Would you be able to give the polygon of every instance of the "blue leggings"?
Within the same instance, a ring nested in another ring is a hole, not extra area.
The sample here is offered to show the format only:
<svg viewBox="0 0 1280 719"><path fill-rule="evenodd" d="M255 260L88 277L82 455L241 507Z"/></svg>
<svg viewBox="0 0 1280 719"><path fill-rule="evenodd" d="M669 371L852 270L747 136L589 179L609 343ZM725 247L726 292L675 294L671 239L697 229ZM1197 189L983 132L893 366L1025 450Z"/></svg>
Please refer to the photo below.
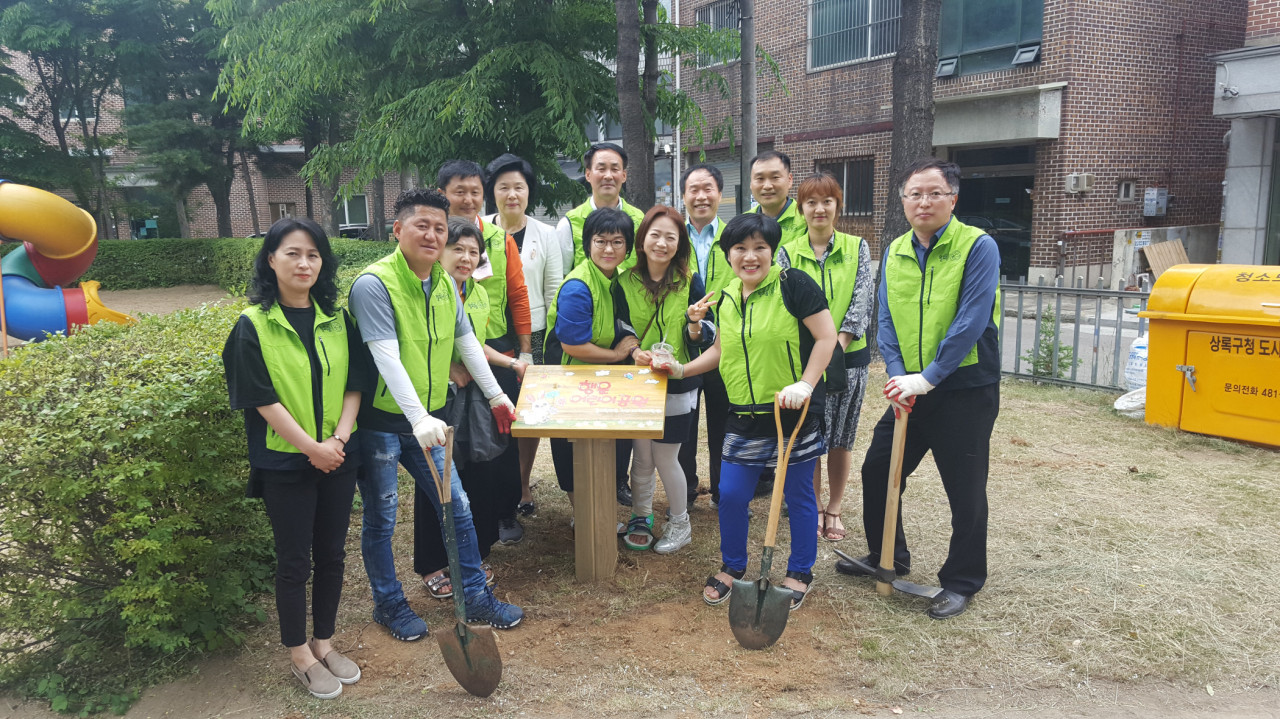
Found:
<svg viewBox="0 0 1280 719"><path fill-rule="evenodd" d="M726 461L721 464L719 514L722 560L728 568L735 571L744 570L747 565L748 504L753 497L760 475L766 471L766 467L735 464ZM818 509L812 484L816 458L807 462L788 465L783 493L787 502L791 540L791 551L788 562L788 571L810 572L816 560Z"/></svg>

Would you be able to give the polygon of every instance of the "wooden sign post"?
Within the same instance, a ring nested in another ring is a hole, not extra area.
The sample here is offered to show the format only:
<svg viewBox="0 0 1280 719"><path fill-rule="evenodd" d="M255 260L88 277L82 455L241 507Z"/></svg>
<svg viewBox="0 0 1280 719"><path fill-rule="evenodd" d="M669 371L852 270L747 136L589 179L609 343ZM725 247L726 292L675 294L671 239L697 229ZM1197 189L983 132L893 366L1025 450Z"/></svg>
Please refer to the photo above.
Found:
<svg viewBox="0 0 1280 719"><path fill-rule="evenodd" d="M574 466L575 567L578 581L593 582L611 577L617 565L615 438L660 439L663 433L667 378L644 367L615 365L535 365L527 368L512 429L513 437L567 438L573 442Z"/></svg>

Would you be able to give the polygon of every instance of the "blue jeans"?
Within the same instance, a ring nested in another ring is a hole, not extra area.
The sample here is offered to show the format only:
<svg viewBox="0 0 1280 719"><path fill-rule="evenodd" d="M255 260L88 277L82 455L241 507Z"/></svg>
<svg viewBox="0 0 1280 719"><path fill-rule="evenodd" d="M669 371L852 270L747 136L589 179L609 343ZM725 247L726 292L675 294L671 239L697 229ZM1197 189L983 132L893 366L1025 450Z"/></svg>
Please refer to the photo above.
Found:
<svg viewBox="0 0 1280 719"><path fill-rule="evenodd" d="M435 507L443 525L443 512L436 487L422 449L413 435L381 432L364 429L361 448L362 460L358 483L363 503L362 554L376 606L386 606L405 601L401 584L397 578L391 542L396 523L398 500L397 467L402 464ZM464 598L469 601L488 592L483 571L469 501L455 467L450 467L451 491ZM433 447L430 453L438 471L444 472L444 447Z"/></svg>
<svg viewBox="0 0 1280 719"><path fill-rule="evenodd" d="M734 571L744 570L747 565L748 504L751 500L761 474L768 469L763 466L752 466L723 462L720 469L719 486L720 497L718 510L721 539L721 550L723 563ZM788 510L791 542L787 571L810 572L816 560L817 536L817 504L812 482L816 458L803 463L791 464L787 467L784 490Z"/></svg>

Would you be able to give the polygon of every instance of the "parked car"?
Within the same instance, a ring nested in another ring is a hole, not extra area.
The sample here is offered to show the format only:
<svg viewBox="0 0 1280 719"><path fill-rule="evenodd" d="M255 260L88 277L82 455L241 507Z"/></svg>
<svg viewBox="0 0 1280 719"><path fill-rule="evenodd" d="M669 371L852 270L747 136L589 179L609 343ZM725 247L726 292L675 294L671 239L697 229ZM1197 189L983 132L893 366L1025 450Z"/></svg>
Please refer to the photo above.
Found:
<svg viewBox="0 0 1280 719"><path fill-rule="evenodd" d="M339 231L339 237L365 240L376 241L385 241L391 235L392 229L392 223L386 224L382 236L376 236L367 223L340 224Z"/></svg>

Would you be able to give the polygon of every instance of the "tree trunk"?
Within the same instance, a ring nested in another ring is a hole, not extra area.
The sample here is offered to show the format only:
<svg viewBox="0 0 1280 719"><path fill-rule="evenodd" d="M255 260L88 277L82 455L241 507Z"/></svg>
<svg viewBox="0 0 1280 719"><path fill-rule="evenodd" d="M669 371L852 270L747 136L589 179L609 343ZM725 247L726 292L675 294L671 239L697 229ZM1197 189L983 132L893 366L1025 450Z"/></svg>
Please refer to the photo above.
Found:
<svg viewBox="0 0 1280 719"><path fill-rule="evenodd" d="M904 168L914 160L932 155L933 149L934 104L933 95L938 43L941 0L902 0L899 45L892 69L893 132L889 173L890 190L885 219L881 247L906 232L909 226L898 199L900 176Z"/></svg>
<svg viewBox="0 0 1280 719"><path fill-rule="evenodd" d="M191 229L185 201L182 197L175 200L175 210L179 227L179 234L181 238L187 239L191 238Z"/></svg>
<svg viewBox="0 0 1280 719"><path fill-rule="evenodd" d="M250 171L250 167L246 152L242 149L239 154L243 169L246 186L249 207L252 220L252 229L255 236L262 232L257 208L255 192Z"/></svg>
<svg viewBox="0 0 1280 719"><path fill-rule="evenodd" d="M344 220L342 199L338 195L338 189L340 185L340 177L336 175L325 185L324 192L326 205L329 209L329 219L328 228L331 237L339 237L340 225ZM339 120L338 115L334 114L328 118L328 146L333 147L340 141Z"/></svg>
<svg viewBox="0 0 1280 719"><path fill-rule="evenodd" d="M645 211L654 203L652 144L645 126L646 119L641 91L639 65L640 43L640 19L635 0L616 0L618 47L616 78L619 112L623 133L623 146L629 157L627 172L626 197L634 205ZM646 4L656 0L644 0Z"/></svg>
<svg viewBox="0 0 1280 719"><path fill-rule="evenodd" d="M750 161L757 153L757 125L756 121L757 101L756 72L756 45L754 37L754 0L740 0L740 39L742 139L740 166L742 192L738 198L738 212L745 212L750 206Z"/></svg>
<svg viewBox="0 0 1280 719"><path fill-rule="evenodd" d="M386 222L385 209L385 183L384 176L380 175L371 182L369 222L370 226L368 235L370 239L381 241L386 240L387 234L385 227Z"/></svg>

